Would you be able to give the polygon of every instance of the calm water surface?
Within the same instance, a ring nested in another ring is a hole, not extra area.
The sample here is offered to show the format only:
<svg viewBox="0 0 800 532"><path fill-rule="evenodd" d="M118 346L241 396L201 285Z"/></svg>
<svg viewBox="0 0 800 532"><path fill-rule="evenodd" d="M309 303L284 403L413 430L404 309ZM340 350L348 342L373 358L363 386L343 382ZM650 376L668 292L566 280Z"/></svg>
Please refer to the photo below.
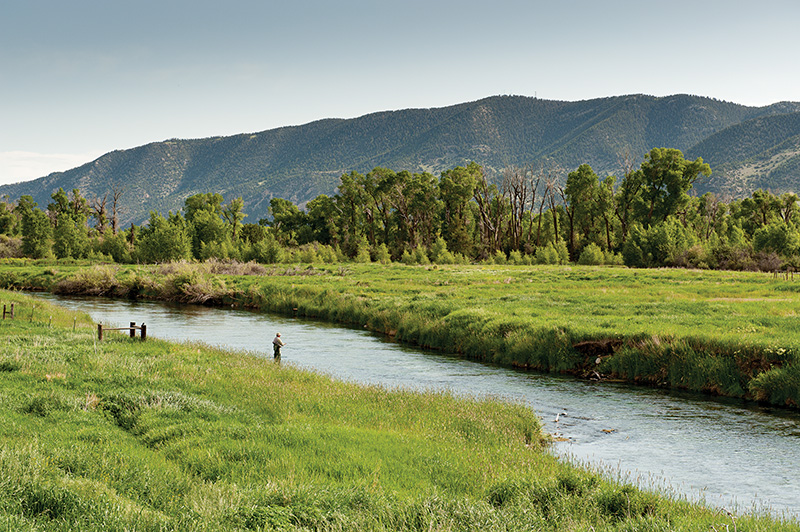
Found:
<svg viewBox="0 0 800 532"><path fill-rule="evenodd" d="M743 511L754 509L800 519L800 414L748 405L735 401L718 401L692 394L684 394L605 383L600 384L497 367L410 348L362 330L345 328L316 321L289 318L240 310L88 298L67 298L45 294L36 295L88 313L98 322L120 326L133 321L147 324L149 336L172 340L190 340L242 350L271 359L271 340L278 331L288 344L283 350L283 362L329 374L344 380L395 387L444 390L476 396L493 396L526 403L541 417L548 431L568 441L556 442L553 452L638 482L641 486L664 488L691 499L703 499L713 505Z"/></svg>

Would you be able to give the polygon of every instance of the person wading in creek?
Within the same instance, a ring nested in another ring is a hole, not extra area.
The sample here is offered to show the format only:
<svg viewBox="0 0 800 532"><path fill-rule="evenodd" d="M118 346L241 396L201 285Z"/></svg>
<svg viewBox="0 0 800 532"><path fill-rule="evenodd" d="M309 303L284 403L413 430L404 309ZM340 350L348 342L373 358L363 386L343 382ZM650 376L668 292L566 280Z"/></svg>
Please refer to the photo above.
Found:
<svg viewBox="0 0 800 532"><path fill-rule="evenodd" d="M273 344L274 358L281 358L281 347L287 344L281 339L281 334L278 332L272 342Z"/></svg>

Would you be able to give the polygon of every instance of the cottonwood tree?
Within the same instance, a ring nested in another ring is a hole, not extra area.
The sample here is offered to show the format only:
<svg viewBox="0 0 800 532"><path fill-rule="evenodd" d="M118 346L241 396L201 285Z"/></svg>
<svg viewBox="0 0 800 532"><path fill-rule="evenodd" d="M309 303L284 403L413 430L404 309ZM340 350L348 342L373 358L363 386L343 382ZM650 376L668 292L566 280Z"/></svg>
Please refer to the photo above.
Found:
<svg viewBox="0 0 800 532"><path fill-rule="evenodd" d="M529 204L531 192L529 186L529 181L527 175L527 169L513 165L504 170L502 184L501 188L503 197L507 200L509 215L507 238L509 247L516 250L520 248L523 235L523 220Z"/></svg>
<svg viewBox="0 0 800 532"><path fill-rule="evenodd" d="M341 175L336 202L339 213L341 243L343 249L347 255L352 256L356 254L361 236L363 232L364 206L366 202L365 193L358 183L364 178L357 172L353 171L349 174Z"/></svg>
<svg viewBox="0 0 800 532"><path fill-rule="evenodd" d="M185 220L178 214L169 213L169 219L165 219L159 212L151 211L148 225L141 230L137 247L140 259L145 262L166 262L192 258L192 243Z"/></svg>
<svg viewBox="0 0 800 532"><path fill-rule="evenodd" d="M478 232L481 244L480 255L483 259L501 249L504 212L505 204L496 186L488 183L485 173L481 172L475 192L473 196L478 208Z"/></svg>
<svg viewBox="0 0 800 532"><path fill-rule="evenodd" d="M397 182L397 174L393 171L385 168L377 167L364 176L357 175L357 183L363 190L365 194L364 212L368 229L367 236L370 244L374 249L379 243L390 244L391 192ZM380 243L376 235L380 235Z"/></svg>
<svg viewBox="0 0 800 532"><path fill-rule="evenodd" d="M398 172L394 184L389 193L389 199L394 209L394 214L399 232L409 251L421 246L429 248L434 241L436 225L435 221L439 215L440 205L438 198L438 183L436 177L427 172L417 173L412 174L406 171Z"/></svg>
<svg viewBox="0 0 800 532"><path fill-rule="evenodd" d="M654 148L646 156L638 172L642 183L641 190L641 201L639 205L640 220L647 227L659 221L666 221L669 216L674 214L689 201L687 192L701 175L709 176L711 172L710 166L699 157L694 161L686 161L680 150L665 148Z"/></svg>
<svg viewBox="0 0 800 532"><path fill-rule="evenodd" d="M442 232L449 251L464 254L470 254L472 249L472 238L469 230L472 222L470 214L469 203L476 191L480 177L484 174L482 169L476 162L471 162L465 167L458 167L442 172L439 181L439 196L442 201L443 209Z"/></svg>
<svg viewBox="0 0 800 532"><path fill-rule="evenodd" d="M583 164L576 170L568 174L566 185L563 189L559 188L568 222L568 245L570 254L573 259L577 258L577 252L575 238L576 228L580 227L585 240L590 240L594 229L594 219L597 212L597 202L599 178L589 164Z"/></svg>
<svg viewBox="0 0 800 532"><path fill-rule="evenodd" d="M228 204L222 207L222 214L228 224L231 234L232 241L237 242L239 238L239 232L242 227L242 222L248 215L243 212L244 204L242 197L231 199Z"/></svg>
<svg viewBox="0 0 800 532"><path fill-rule="evenodd" d="M19 214L21 218L22 232L22 251L24 255L33 258L43 258L51 254L51 244L52 226L47 215L41 210L36 208L37 204L30 195L23 195L19 200L15 209Z"/></svg>

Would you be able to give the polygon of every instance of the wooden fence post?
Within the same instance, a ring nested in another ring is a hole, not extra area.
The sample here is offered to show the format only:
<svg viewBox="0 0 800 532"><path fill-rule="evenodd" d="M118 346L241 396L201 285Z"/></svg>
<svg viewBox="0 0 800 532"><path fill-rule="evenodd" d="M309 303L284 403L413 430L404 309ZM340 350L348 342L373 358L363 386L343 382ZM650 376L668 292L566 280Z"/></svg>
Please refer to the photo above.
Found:
<svg viewBox="0 0 800 532"><path fill-rule="evenodd" d="M97 326L98 336L98 340L101 341L103 340L103 331L102 324L98 324Z"/></svg>
<svg viewBox="0 0 800 532"><path fill-rule="evenodd" d="M146 339L146 325L143 323L142 322L141 329L141 341L145 341Z"/></svg>
<svg viewBox="0 0 800 532"><path fill-rule="evenodd" d="M130 338L135 338L135 326L136 326L135 322L130 322L130 328L129 335L130 333Z"/></svg>

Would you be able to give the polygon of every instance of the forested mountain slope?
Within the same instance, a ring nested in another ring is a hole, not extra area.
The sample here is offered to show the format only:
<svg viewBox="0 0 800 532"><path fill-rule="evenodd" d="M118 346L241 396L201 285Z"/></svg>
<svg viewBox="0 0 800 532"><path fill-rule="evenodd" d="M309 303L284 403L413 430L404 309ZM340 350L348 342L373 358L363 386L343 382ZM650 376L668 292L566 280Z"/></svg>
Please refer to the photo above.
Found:
<svg viewBox="0 0 800 532"><path fill-rule="evenodd" d="M366 172L379 165L397 170L438 172L474 160L495 173L508 166L552 161L568 172L587 162L600 174L619 172L626 153L638 164L651 147L677 148L721 165L732 164L730 159L781 148L781 142L796 147L792 115L774 116L800 112L800 103L784 103L757 108L697 96L681 95L658 98L641 94L572 102L554 101L518 96L498 96L443 108L379 112L352 119L328 119L250 134L189 140L172 139L127 150L111 152L83 166L28 182L0 187L0 193L15 199L27 193L44 208L54 190L79 188L86 197L102 197L115 189L123 191L120 201L122 223L144 221L152 208L161 212L180 209L186 197L199 192L218 192L227 199L242 196L251 222L266 215L270 199L276 196L302 203L322 193L333 194L341 174L352 171ZM738 187L728 187L729 170L705 184L706 190L736 190L743 195L762 180L759 176ZM764 150L739 148L740 135L765 135ZM797 186L787 167L781 170L786 187Z"/></svg>
<svg viewBox="0 0 800 532"><path fill-rule="evenodd" d="M698 184L698 192L713 191L720 195L735 198L747 195L758 188L769 189L776 193L788 191L800 192L800 113L758 117L730 127L705 139L688 151L687 157L694 158L701 155L714 169L711 178Z"/></svg>

